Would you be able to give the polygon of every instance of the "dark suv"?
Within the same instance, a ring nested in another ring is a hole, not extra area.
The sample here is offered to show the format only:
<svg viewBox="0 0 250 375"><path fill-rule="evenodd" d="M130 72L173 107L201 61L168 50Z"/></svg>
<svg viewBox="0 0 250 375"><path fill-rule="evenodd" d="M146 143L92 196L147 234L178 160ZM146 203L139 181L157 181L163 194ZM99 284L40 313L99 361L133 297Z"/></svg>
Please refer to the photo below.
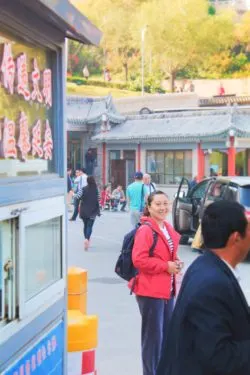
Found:
<svg viewBox="0 0 250 375"><path fill-rule="evenodd" d="M205 179L192 188L190 188L190 183L186 178L182 178L176 197L173 203L173 208L172 212L173 216L173 224L175 229L182 235L181 240L181 244L187 244L190 237L194 237L199 225L199 219L201 218L205 208L214 201L223 200L237 201L245 207L247 211L250 211L250 177L213 177L211 178Z"/></svg>

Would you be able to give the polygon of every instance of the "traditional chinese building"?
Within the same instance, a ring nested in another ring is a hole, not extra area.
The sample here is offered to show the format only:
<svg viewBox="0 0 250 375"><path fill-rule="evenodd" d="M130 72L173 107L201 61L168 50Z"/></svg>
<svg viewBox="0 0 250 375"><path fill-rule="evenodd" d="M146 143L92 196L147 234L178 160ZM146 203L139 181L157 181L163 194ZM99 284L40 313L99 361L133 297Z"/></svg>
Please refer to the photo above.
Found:
<svg viewBox="0 0 250 375"><path fill-rule="evenodd" d="M94 172L96 176L100 176L100 154L98 156L96 142L92 142L92 136L101 130L101 126L108 120L108 126L114 126L122 123L125 119L125 117L120 115L117 111L115 107L111 96L96 98L88 98L73 96L68 96L67 99L66 113L67 119L67 159L68 163L74 169L85 166L87 165L86 154L90 148L95 158L95 168Z"/></svg>
<svg viewBox="0 0 250 375"><path fill-rule="evenodd" d="M66 245L66 207L65 203L66 183L66 166L65 85L66 69L65 65L66 37L88 44L98 45L102 34L86 17L76 10L68 0L53 1L47 0L12 0L1 1L0 20L0 374L5 375L67 374L66 317L67 308L66 303L67 266Z"/></svg>
<svg viewBox="0 0 250 375"><path fill-rule="evenodd" d="M196 175L200 179L213 173L220 175L240 175L245 176L250 175L250 107L226 107L216 109L203 109L187 110L144 115L129 116L121 123L98 133L91 139L99 145L99 152L102 157L101 163L102 169L102 184L110 182L114 185L119 184L125 186L132 180L135 169L150 173L154 182L158 184L171 187L178 184L183 176L190 179Z"/></svg>

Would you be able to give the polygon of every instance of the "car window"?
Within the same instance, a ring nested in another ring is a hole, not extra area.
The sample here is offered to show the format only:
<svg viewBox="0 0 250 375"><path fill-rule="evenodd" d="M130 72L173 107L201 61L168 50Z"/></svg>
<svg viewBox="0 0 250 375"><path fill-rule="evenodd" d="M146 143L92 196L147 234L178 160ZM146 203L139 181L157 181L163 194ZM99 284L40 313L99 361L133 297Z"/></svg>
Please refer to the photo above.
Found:
<svg viewBox="0 0 250 375"><path fill-rule="evenodd" d="M224 192L223 197L224 200L233 201L237 201L238 195L238 186L229 185L225 190L225 194Z"/></svg>
<svg viewBox="0 0 250 375"><path fill-rule="evenodd" d="M239 187L239 201L242 205L246 207L250 207L250 185L248 186L243 186Z"/></svg>
<svg viewBox="0 0 250 375"><path fill-rule="evenodd" d="M202 199L204 198L207 186L210 181L209 180L205 180L195 186L193 190L191 192L190 197L196 199Z"/></svg>
<svg viewBox="0 0 250 375"><path fill-rule="evenodd" d="M217 182L214 183L210 185L207 196L207 200L216 201L223 199L224 199L224 194L225 194L228 187L228 184L223 183L215 181Z"/></svg>

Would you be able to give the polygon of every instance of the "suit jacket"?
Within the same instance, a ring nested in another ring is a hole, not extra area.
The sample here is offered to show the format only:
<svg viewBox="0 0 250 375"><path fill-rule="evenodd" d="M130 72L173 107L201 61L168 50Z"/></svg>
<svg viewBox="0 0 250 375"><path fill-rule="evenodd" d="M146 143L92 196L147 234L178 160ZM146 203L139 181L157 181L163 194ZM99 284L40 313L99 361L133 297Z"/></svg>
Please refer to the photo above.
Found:
<svg viewBox="0 0 250 375"><path fill-rule="evenodd" d="M167 339L158 370L156 375L250 375L250 317L248 304L237 280L231 270L221 259L208 250L205 255L201 256L190 266L185 275L170 324Z"/></svg>

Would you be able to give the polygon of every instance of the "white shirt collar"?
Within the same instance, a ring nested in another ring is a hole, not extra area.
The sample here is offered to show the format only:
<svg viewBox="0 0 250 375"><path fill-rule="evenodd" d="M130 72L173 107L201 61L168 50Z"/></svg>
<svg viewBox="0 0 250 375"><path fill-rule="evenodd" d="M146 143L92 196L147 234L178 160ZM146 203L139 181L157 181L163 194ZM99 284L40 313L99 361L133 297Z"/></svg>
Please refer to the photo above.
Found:
<svg viewBox="0 0 250 375"><path fill-rule="evenodd" d="M234 268L226 261L225 260L221 258L221 259L228 267L234 275L238 282L240 282L241 279L240 276L239 268L237 266Z"/></svg>

